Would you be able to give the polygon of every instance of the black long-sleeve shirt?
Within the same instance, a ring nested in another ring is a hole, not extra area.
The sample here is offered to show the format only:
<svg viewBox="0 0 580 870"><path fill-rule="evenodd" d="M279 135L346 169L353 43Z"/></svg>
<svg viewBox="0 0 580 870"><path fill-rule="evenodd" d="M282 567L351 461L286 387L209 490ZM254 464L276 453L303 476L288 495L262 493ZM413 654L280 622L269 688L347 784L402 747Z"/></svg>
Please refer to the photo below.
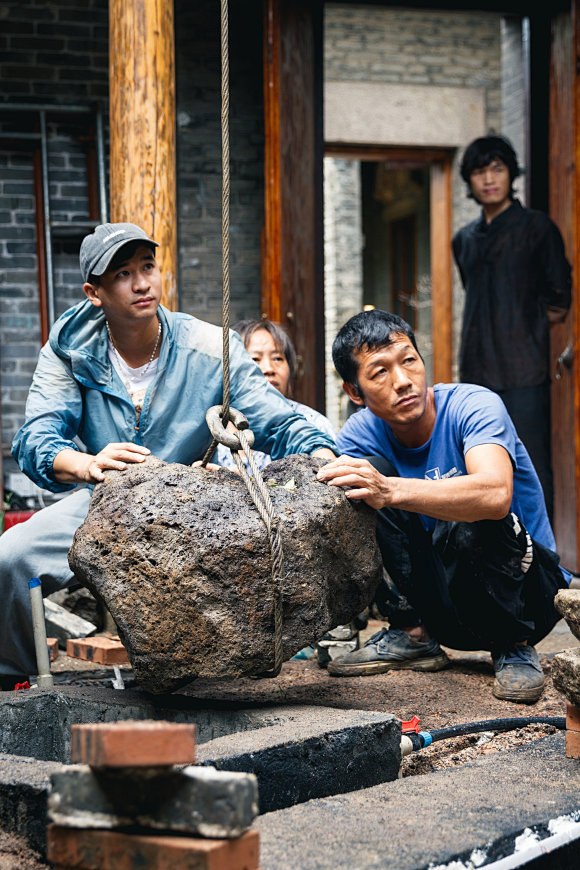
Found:
<svg viewBox="0 0 580 870"><path fill-rule="evenodd" d="M487 224L483 215L459 231L453 239L453 251L466 293L460 355L460 378L462 382L478 384L496 391L541 384L549 378L549 325L546 307L569 308L571 301L571 268L565 256L563 241L559 229L544 212L524 208L516 199L511 206Z"/></svg>

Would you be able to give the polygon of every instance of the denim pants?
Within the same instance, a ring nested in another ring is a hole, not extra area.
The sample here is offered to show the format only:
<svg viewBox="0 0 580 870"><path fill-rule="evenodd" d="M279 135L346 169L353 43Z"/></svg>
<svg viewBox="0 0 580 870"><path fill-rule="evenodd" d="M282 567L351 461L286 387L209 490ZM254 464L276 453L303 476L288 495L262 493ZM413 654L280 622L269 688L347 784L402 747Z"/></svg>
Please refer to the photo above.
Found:
<svg viewBox="0 0 580 870"><path fill-rule="evenodd" d="M511 513L501 520L484 520L470 523L437 521L433 534L426 530L417 514L396 509L386 508L377 512L377 538L387 576L377 592L374 602L393 628L406 628L422 624L441 643L452 648L467 650L486 650L498 655L515 643L526 641L535 644L548 634L560 618L553 604L555 593L567 585L559 568L559 556L531 539L519 519ZM393 466L382 457L366 457L384 476L399 476Z"/></svg>
<svg viewBox="0 0 580 870"><path fill-rule="evenodd" d="M37 673L28 582L33 576L41 579L43 595L48 595L67 586L74 579L68 563L68 552L72 544L74 534L87 515L92 490L85 488L36 513L27 521L8 529L0 538L0 675L28 675Z"/></svg>

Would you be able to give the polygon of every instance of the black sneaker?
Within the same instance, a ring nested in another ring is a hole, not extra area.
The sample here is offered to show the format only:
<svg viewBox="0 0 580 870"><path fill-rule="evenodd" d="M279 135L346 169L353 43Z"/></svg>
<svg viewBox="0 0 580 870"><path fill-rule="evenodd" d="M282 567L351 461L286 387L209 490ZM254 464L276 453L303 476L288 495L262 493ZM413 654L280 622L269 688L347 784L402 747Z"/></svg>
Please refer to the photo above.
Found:
<svg viewBox="0 0 580 870"><path fill-rule="evenodd" d="M529 645L515 645L493 660L496 677L493 687L493 694L496 698L521 703L533 703L540 699L544 688L545 679L535 648Z"/></svg>
<svg viewBox="0 0 580 870"><path fill-rule="evenodd" d="M383 628L369 639L363 648L341 658L336 659L328 664L328 673L334 676L362 676L385 672L390 670L407 669L422 671L438 671L449 665L449 659L436 640L432 639L427 642L414 641L403 629L388 629Z"/></svg>

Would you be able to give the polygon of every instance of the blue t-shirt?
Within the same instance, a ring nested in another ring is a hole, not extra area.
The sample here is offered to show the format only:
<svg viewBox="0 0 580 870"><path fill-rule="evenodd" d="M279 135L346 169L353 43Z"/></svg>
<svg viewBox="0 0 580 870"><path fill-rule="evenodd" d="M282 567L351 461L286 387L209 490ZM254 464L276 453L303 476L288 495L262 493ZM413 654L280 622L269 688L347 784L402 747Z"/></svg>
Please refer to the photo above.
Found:
<svg viewBox="0 0 580 870"><path fill-rule="evenodd" d="M436 419L431 438L420 448L406 448L396 440L389 425L365 408L350 417L340 432L336 442L342 453L356 457L379 455L391 461L401 477L440 480L467 474L465 455L472 447L489 444L498 444L505 448L512 460L514 468L514 485L511 509L523 523L532 538L554 552L556 545L548 517L541 485L526 449L518 437L514 426L500 397L484 387L468 384L436 384L434 388ZM432 532L437 519L419 513L425 527ZM567 583L572 577L562 568Z"/></svg>

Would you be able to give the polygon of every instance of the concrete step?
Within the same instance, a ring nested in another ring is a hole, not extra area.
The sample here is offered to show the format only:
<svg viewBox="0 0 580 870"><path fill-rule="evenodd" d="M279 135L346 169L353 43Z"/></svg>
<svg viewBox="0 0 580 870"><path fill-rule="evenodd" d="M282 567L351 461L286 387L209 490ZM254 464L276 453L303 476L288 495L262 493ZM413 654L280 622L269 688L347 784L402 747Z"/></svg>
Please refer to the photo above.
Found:
<svg viewBox="0 0 580 870"><path fill-rule="evenodd" d="M578 761L565 756L563 735L557 734L511 751L487 756L465 765L428 775L410 777L352 793L312 801L262 816L255 823L261 838L261 865L267 870L420 870L430 867L445 870L477 866L513 853L514 841L525 829L537 826L540 836L561 828L565 823L552 821L576 813L580 820L580 766ZM534 865L544 870L580 867L580 840L567 845L568 854L555 852L552 860Z"/></svg>

